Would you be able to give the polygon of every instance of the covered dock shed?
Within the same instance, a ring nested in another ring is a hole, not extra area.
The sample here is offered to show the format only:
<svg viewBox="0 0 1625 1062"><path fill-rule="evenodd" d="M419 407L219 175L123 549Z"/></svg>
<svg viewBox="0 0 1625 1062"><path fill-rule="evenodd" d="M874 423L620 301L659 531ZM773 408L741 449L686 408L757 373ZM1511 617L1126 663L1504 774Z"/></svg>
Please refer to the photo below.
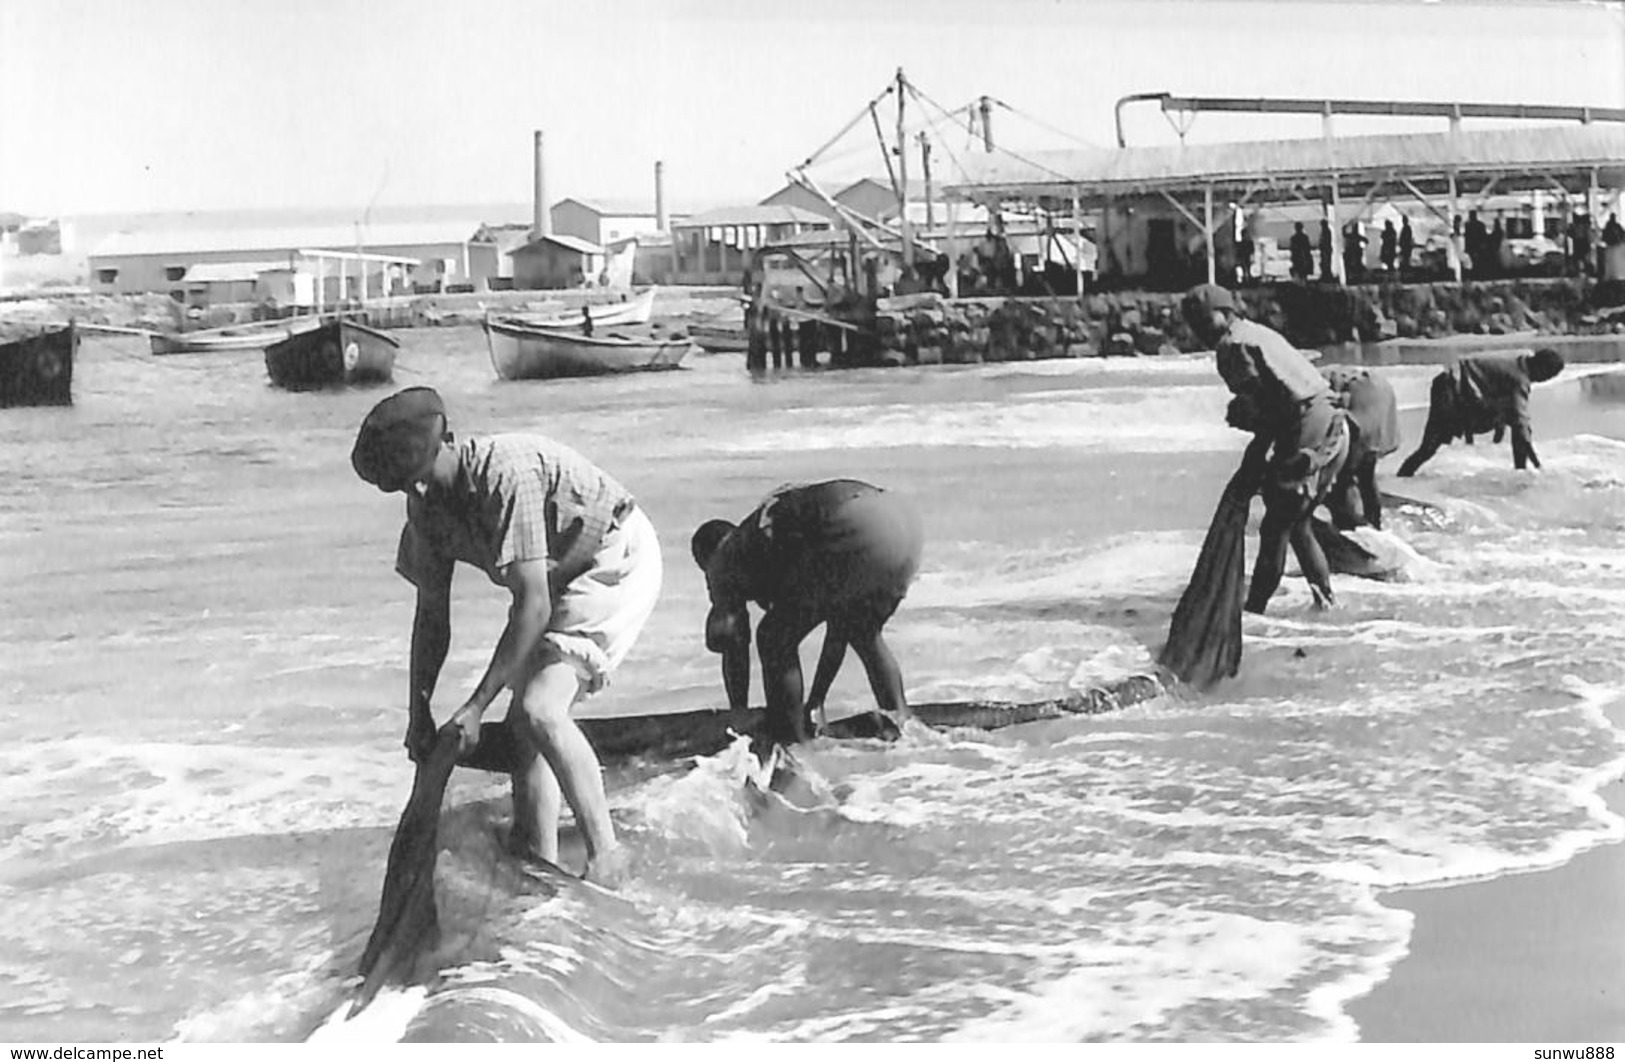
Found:
<svg viewBox="0 0 1625 1062"><path fill-rule="evenodd" d="M1034 210L1081 224L1084 214L1095 215L1101 274L1139 278L1171 287L1199 279L1216 280L1240 211L1306 202L1339 219L1350 202L1370 206L1388 198L1411 198L1452 232L1454 220L1492 196L1541 191L1569 210L1583 206L1596 219L1602 197L1618 197L1625 184L1625 127L1597 123L1422 133L1035 152L1019 157L995 152L963 158L963 178L943 184L945 198L998 210ZM1195 262L1203 267L1195 278L1180 266ZM1454 259L1459 279L1461 252L1459 233ZM1332 256L1341 271L1341 242ZM1340 226L1333 224L1334 239L1341 240Z"/></svg>

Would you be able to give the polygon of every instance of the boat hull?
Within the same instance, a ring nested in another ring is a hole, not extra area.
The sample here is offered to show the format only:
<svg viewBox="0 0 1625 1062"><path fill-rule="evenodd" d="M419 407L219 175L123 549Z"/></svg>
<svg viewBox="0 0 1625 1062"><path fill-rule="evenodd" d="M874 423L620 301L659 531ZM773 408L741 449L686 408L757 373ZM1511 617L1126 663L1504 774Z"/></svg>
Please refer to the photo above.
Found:
<svg viewBox="0 0 1625 1062"><path fill-rule="evenodd" d="M65 327L0 344L0 407L71 405L73 365L79 342L79 331L71 324Z"/></svg>
<svg viewBox="0 0 1625 1062"><path fill-rule="evenodd" d="M688 333L691 340L707 353L739 353L748 351L748 336L742 326L732 328L724 326L706 325L693 325L688 328Z"/></svg>
<svg viewBox="0 0 1625 1062"><path fill-rule="evenodd" d="M153 355L220 352L243 350L261 350L273 343L321 326L322 322L314 317L250 325L231 326L227 328L176 334L154 333L149 338Z"/></svg>
<svg viewBox="0 0 1625 1062"><path fill-rule="evenodd" d="M351 321L331 321L316 328L297 333L265 347L265 359L268 374L273 385L290 390L308 390L353 385L381 384L391 382L398 342L390 336Z"/></svg>
<svg viewBox="0 0 1625 1062"><path fill-rule="evenodd" d="M592 376L679 368L693 347L688 340L647 340L613 336L584 336L563 331L526 326L499 320L487 320L485 327L493 367L500 378L507 380L540 379Z"/></svg>
<svg viewBox="0 0 1625 1062"><path fill-rule="evenodd" d="M624 302L587 304L585 308L596 327L624 326L648 324L652 317L656 290L652 287ZM581 322L581 312L577 311L551 314L528 313L513 313L500 316L504 321L527 326L550 328L577 328Z"/></svg>

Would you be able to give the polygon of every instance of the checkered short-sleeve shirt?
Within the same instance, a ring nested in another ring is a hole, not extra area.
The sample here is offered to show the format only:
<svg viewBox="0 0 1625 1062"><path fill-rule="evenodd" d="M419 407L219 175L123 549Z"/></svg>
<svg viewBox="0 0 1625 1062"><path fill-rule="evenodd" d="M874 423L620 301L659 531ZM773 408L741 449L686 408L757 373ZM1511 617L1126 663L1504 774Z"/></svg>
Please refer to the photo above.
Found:
<svg viewBox="0 0 1625 1062"><path fill-rule="evenodd" d="M554 594L589 568L605 535L633 506L632 496L621 484L573 449L540 435L507 434L469 438L456 444L458 471L451 487L434 486L422 497L410 496L397 556L397 571L416 586L448 560L472 564L500 585L505 567L518 561L546 560Z"/></svg>

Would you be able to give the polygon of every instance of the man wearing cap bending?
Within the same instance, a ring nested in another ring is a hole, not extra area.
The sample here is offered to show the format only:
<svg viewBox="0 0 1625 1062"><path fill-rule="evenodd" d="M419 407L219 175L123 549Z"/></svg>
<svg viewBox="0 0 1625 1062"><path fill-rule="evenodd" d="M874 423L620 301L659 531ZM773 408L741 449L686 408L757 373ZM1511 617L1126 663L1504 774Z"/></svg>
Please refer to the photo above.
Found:
<svg viewBox="0 0 1625 1062"><path fill-rule="evenodd" d="M1215 351L1218 372L1233 396L1225 418L1231 426L1254 434L1241 468L1250 471L1265 502L1259 550L1244 608L1261 615L1281 582L1289 542L1298 559L1317 607L1329 607L1333 602L1328 563L1313 534L1309 517L1337 479L1347 455L1348 435L1344 412L1335 406L1330 384L1304 355L1271 328L1239 317L1231 292L1215 285L1201 285L1186 293L1181 312L1197 338Z"/></svg>
<svg viewBox="0 0 1625 1062"><path fill-rule="evenodd" d="M522 856L557 864L560 787L585 837L588 879L611 880L622 864L596 755L569 712L579 698L600 690L631 647L653 609L663 579L660 551L653 527L624 487L577 452L551 439L530 433L453 438L439 394L427 387L413 387L382 400L364 419L351 456L357 474L383 491L407 494L407 517L397 552L396 570L417 588L411 647L407 748L415 761L427 755L437 736L429 704L450 644L450 589L456 561L472 565L512 595L508 618L482 679L444 725L459 732L463 754L476 747L483 713L504 688L513 691L507 718L519 750L519 764L512 774L514 817L509 847Z"/></svg>
<svg viewBox="0 0 1625 1062"><path fill-rule="evenodd" d="M1460 437L1471 444L1474 435L1492 432L1496 443L1509 428L1514 469L1542 468L1532 442L1532 425L1529 408L1532 384L1555 378L1566 365L1558 351L1547 348L1530 353L1484 354L1460 357L1455 365L1438 373L1432 380L1428 413L1421 444L1402 464L1397 475L1409 478L1444 445Z"/></svg>

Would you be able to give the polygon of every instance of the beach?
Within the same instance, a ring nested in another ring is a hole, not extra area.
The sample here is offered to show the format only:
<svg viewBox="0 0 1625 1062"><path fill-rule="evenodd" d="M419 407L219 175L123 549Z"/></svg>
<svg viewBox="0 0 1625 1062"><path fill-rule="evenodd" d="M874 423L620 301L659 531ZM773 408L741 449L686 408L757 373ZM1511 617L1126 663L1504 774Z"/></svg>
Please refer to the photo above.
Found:
<svg viewBox="0 0 1625 1062"><path fill-rule="evenodd" d="M1408 954L1373 992L1348 1007L1364 1042L1496 1042L1579 1045L1625 1041L1625 887L1625 845L1616 840L1579 853L1559 867L1468 884L1382 894L1379 902L1414 914ZM1625 781L1617 778L1598 791L1612 815L1625 815ZM1609 714L1615 726L1625 728L1625 707L1616 705Z"/></svg>

